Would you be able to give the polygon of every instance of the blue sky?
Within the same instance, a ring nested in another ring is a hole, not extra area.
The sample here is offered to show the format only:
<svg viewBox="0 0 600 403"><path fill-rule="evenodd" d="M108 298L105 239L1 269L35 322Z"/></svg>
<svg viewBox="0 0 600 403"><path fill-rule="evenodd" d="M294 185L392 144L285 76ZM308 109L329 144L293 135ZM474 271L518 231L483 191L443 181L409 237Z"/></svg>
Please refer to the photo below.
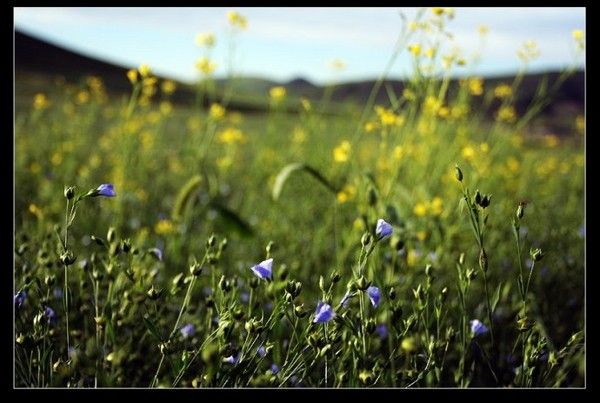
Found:
<svg viewBox="0 0 600 403"><path fill-rule="evenodd" d="M236 73L283 81L303 77L320 84L330 81L346 81L376 78L384 69L401 29L400 10L410 19L416 14L417 8L241 8L234 9L248 18L248 29L236 36ZM218 65L217 76L224 76L229 44L228 26L225 14L230 8L17 8L13 9L16 28L89 55L131 67L147 62L159 74L186 81L197 79L194 62L203 53L194 43L195 34L212 31L218 39L211 56ZM536 40L542 54L530 67L533 71L560 68L573 62L574 47L571 32L575 29L585 30L585 8L455 8L456 16L448 25L448 30L454 34L454 44L464 50L467 56L481 44L477 29L484 23L489 29L479 64L467 72L485 75L495 75L514 72L521 66L515 52L526 40ZM391 76L400 77L411 69L409 58L404 52L394 66ZM343 72L334 72L330 66L332 59L342 59L347 65Z"/></svg>

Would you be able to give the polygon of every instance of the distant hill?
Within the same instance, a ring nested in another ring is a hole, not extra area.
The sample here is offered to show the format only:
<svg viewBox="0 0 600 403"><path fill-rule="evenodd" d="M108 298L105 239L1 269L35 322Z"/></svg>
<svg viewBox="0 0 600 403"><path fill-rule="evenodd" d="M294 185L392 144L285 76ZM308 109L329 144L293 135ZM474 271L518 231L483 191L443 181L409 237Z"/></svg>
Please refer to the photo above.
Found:
<svg viewBox="0 0 600 403"><path fill-rule="evenodd" d="M95 59L69 50L16 30L15 35L15 73L17 94L27 93L33 90L32 83L37 82L40 87L38 91L43 90L44 80L60 77L71 83L78 83L84 76L95 75L102 78L109 92L117 94L129 93L131 87L126 77L127 68ZM259 77L242 77L234 79L235 95L229 104L229 108L244 111L260 111L265 109L269 88L278 85L286 87L291 101L302 96L316 101L322 98L325 88L314 84L304 78L297 78L285 83L280 83ZM583 113L585 81L583 72L579 71L565 81L549 106L544 112L545 115L567 115L572 116ZM352 102L363 106L376 82L372 80L362 81L336 84L331 95L331 103ZM518 110L523 111L527 108L541 80L545 76L550 86L556 80L559 72L528 74L523 78L516 104ZM400 80L387 80L381 88L376 97L376 102L380 104L390 104L387 92L390 88L395 94L401 94L405 84ZM179 83L179 88L173 97L173 102L191 103L195 96L194 88L190 84ZM485 77L485 87L490 88L501 82L511 83L515 76ZM217 93L211 98L218 100L227 80L217 78L216 83ZM454 91L458 85L458 80L454 79L450 84L449 91ZM297 107L297 101L289 107L291 112Z"/></svg>

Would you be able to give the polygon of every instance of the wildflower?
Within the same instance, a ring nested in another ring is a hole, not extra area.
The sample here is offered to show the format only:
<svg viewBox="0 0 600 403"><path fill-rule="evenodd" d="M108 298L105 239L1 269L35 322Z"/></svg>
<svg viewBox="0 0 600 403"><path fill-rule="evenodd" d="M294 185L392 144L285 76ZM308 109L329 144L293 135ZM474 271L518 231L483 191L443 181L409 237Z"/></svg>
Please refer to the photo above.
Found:
<svg viewBox="0 0 600 403"><path fill-rule="evenodd" d="M573 38L576 42L579 49L583 49L584 47L584 38L585 40L584 32L581 30L577 29L572 32L572 36Z"/></svg>
<svg viewBox="0 0 600 403"><path fill-rule="evenodd" d="M43 217L43 213L41 209L36 205L32 203L32 204L29 205L29 212L34 215L39 219L42 219Z"/></svg>
<svg viewBox="0 0 600 403"><path fill-rule="evenodd" d="M243 30L247 28L247 21L246 17L243 16L235 11L228 11L227 14L227 18L232 27L237 27Z"/></svg>
<svg viewBox="0 0 600 403"><path fill-rule="evenodd" d="M487 35L489 31L489 27L485 25L481 25L478 27L478 31L481 36Z"/></svg>
<svg viewBox="0 0 600 403"><path fill-rule="evenodd" d="M203 74L207 76L210 75L216 70L217 66L215 63L211 62L209 58L207 57L202 57L197 60L196 64L196 68Z"/></svg>
<svg viewBox="0 0 600 403"><path fill-rule="evenodd" d="M26 299L27 295L26 291L22 290L21 290L16 294L14 296L14 303L17 308L19 308L22 306Z"/></svg>
<svg viewBox="0 0 600 403"><path fill-rule="evenodd" d="M46 316L49 322L50 323L54 323L57 321L57 317L55 312L52 308L48 307L46 307L44 311L44 316Z"/></svg>
<svg viewBox="0 0 600 403"><path fill-rule="evenodd" d="M170 95L175 92L176 88L176 83L170 80L166 80L162 82L161 88L162 92L166 95Z"/></svg>
<svg viewBox="0 0 600 403"><path fill-rule="evenodd" d="M391 235L393 231L393 227L388 223L382 219L378 219L376 226L376 229L375 233L378 239L378 240L382 240L387 237Z"/></svg>
<svg viewBox="0 0 600 403"><path fill-rule="evenodd" d="M282 86L274 86L276 87L272 87L269 91L269 94L271 98L274 102L278 102L282 100L286 95L286 88Z"/></svg>
<svg viewBox="0 0 600 403"><path fill-rule="evenodd" d="M439 197L434 197L430 204L431 212L431 214L435 216L439 216L442 214L443 210L443 200Z"/></svg>
<svg viewBox="0 0 600 403"><path fill-rule="evenodd" d="M208 48L214 47L215 43L215 37L213 33L200 33L196 35L195 39L195 43L199 46L204 46Z"/></svg>
<svg viewBox="0 0 600 403"><path fill-rule="evenodd" d="M379 288L374 286L370 286L367 290L367 294L373 306L373 307L377 308L379 306L381 297L380 289Z"/></svg>
<svg viewBox="0 0 600 403"><path fill-rule="evenodd" d="M160 235L168 234L173 232L174 228L172 221L167 219L160 219L156 224L154 229L157 234Z"/></svg>
<svg viewBox="0 0 600 403"><path fill-rule="evenodd" d="M349 158L351 149L351 144L347 141L342 141L342 143L338 146L334 148L333 153L334 161L340 163L347 162Z"/></svg>
<svg viewBox="0 0 600 403"><path fill-rule="evenodd" d="M501 84L497 86L496 86L494 90L494 95L496 98L503 99L508 97L512 95L512 87L506 84Z"/></svg>
<svg viewBox="0 0 600 403"><path fill-rule="evenodd" d="M273 363L270 368L271 371L274 375L278 373L280 370L279 366L274 363Z"/></svg>
<svg viewBox="0 0 600 403"><path fill-rule="evenodd" d="M412 337L405 337L401 342L401 346L400 344L401 349L408 353L414 352L416 349L416 343L414 338Z"/></svg>
<svg viewBox="0 0 600 403"><path fill-rule="evenodd" d="M260 358L264 358L266 355L266 349L264 345L261 345L257 350L257 354Z"/></svg>
<svg viewBox="0 0 600 403"><path fill-rule="evenodd" d="M226 144L232 144L237 142L240 143L245 143L246 139L242 131L236 128L229 128L225 129L219 133L217 140L221 143Z"/></svg>
<svg viewBox="0 0 600 403"><path fill-rule="evenodd" d="M311 110L312 106L309 100L305 98L301 98L300 101L303 108L307 112Z"/></svg>
<svg viewBox="0 0 600 403"><path fill-rule="evenodd" d="M108 183L106 184L101 184L94 192L91 196L94 197L98 196L109 197L115 197L116 195L113 184Z"/></svg>
<svg viewBox="0 0 600 403"><path fill-rule="evenodd" d="M515 121L516 117L516 112L513 106L502 106L498 111L496 117L497 120L501 122L506 122L510 123Z"/></svg>
<svg viewBox="0 0 600 403"><path fill-rule="evenodd" d="M209 113L210 117L215 120L221 120L225 115L225 108L219 104L217 103L213 103L210 108Z"/></svg>
<svg viewBox="0 0 600 403"><path fill-rule="evenodd" d="M238 353L234 355L231 355L223 359L223 362L228 363L233 365L237 365L239 362L239 360L241 355L242 354Z"/></svg>
<svg viewBox="0 0 600 403"><path fill-rule="evenodd" d="M317 305L315 313L315 317L312 323L325 323L330 321L335 315L335 313L330 305L323 302L319 301Z"/></svg>
<svg viewBox="0 0 600 403"><path fill-rule="evenodd" d="M427 203L423 202L418 202L413 209L413 212L416 216L421 217L426 216L428 211L428 207Z"/></svg>
<svg viewBox="0 0 600 403"><path fill-rule="evenodd" d="M141 64L138 70L140 75L142 78L146 78L150 76L152 73L151 68L146 64Z"/></svg>
<svg viewBox="0 0 600 403"><path fill-rule="evenodd" d="M352 185L348 184L339 192L337 194L337 199L339 203L344 203L349 200L353 199L356 193L356 187Z"/></svg>
<svg viewBox="0 0 600 403"><path fill-rule="evenodd" d="M470 324L471 330L471 331L474 336L479 336L484 334L488 332L488 329L483 323L476 319L469 321Z"/></svg>
<svg viewBox="0 0 600 403"><path fill-rule="evenodd" d="M273 259L271 258L266 260L265 260L254 266L251 269L259 279L272 279L272 269Z"/></svg>
<svg viewBox="0 0 600 403"><path fill-rule="evenodd" d="M127 77L131 83L133 85L135 85L137 83L138 79L138 71L134 69L130 69L127 73Z"/></svg>
<svg viewBox="0 0 600 403"><path fill-rule="evenodd" d="M416 57L418 57L421 53L421 45L417 43L418 44L413 44L408 46L408 49L411 54Z"/></svg>
<svg viewBox="0 0 600 403"><path fill-rule="evenodd" d="M462 150L462 156L465 160L470 161L474 158L476 153L475 149L471 146L465 146Z"/></svg>
<svg viewBox="0 0 600 403"><path fill-rule="evenodd" d="M386 339L388 335L388 333L387 326L384 324L380 324L376 326L376 330L375 331L379 336L382 340Z"/></svg>
<svg viewBox="0 0 600 403"><path fill-rule="evenodd" d="M54 298L58 299L58 300L62 299L63 295L63 290L59 287L55 287L53 290L53 294Z"/></svg>
<svg viewBox="0 0 600 403"><path fill-rule="evenodd" d="M152 248L148 250L148 253L158 260L158 261L162 261L163 259L163 253L161 249L157 248Z"/></svg>
<svg viewBox="0 0 600 403"><path fill-rule="evenodd" d="M468 86L470 94L474 96L479 96L483 94L483 81L481 78L477 77L473 77L468 80Z"/></svg>
<svg viewBox="0 0 600 403"><path fill-rule="evenodd" d="M196 330L194 325L190 323L182 327L180 330L181 333L184 338L188 338L194 335Z"/></svg>
<svg viewBox="0 0 600 403"><path fill-rule="evenodd" d="M49 103L48 99L46 95L42 93L37 93L34 97L33 105L34 109L38 110L46 108L49 104Z"/></svg>

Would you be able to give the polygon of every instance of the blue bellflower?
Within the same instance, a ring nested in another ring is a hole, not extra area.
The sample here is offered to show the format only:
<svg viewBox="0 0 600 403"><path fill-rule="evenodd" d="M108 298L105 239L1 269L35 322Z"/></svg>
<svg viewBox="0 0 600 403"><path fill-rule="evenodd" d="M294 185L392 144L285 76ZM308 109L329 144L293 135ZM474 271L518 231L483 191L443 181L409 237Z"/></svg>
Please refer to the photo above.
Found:
<svg viewBox="0 0 600 403"><path fill-rule="evenodd" d="M378 219L375 232L376 234L377 240L382 240L388 237L392 234L393 230L392 226L388 223L382 219Z"/></svg>
<svg viewBox="0 0 600 403"><path fill-rule="evenodd" d="M257 349L257 353L260 358L262 358L266 356L266 349L264 345L262 345Z"/></svg>
<svg viewBox="0 0 600 403"><path fill-rule="evenodd" d="M44 311L44 316L46 316L50 324L56 323L57 319L56 313L55 312L52 308L48 307L46 307Z"/></svg>
<svg viewBox="0 0 600 403"><path fill-rule="evenodd" d="M14 303L17 308L20 308L26 300L27 294L24 290L20 290L17 294L14 295Z"/></svg>
<svg viewBox="0 0 600 403"><path fill-rule="evenodd" d="M97 188L95 193L94 196L113 197L117 196L116 195L113 184L108 183L106 184L102 184Z"/></svg>
<svg viewBox="0 0 600 403"><path fill-rule="evenodd" d="M270 368L272 373L275 374L277 374L280 370L279 366L277 364L273 363Z"/></svg>
<svg viewBox="0 0 600 403"><path fill-rule="evenodd" d="M229 356L223 359L223 362L228 363L233 365L237 365L239 361L241 353L237 353L237 354Z"/></svg>
<svg viewBox="0 0 600 403"><path fill-rule="evenodd" d="M258 278L266 280L267 279L271 280L272 278L272 271L273 259L272 258L265 260L250 268Z"/></svg>
<svg viewBox="0 0 600 403"><path fill-rule="evenodd" d="M375 331L379 336L382 340L386 339L388 335L388 333L387 326L384 324L379 324L378 326L377 324Z"/></svg>
<svg viewBox="0 0 600 403"><path fill-rule="evenodd" d="M474 336L479 336L484 334L488 332L488 329L483 323L476 319L469 321L470 324L471 330L471 331Z"/></svg>
<svg viewBox="0 0 600 403"><path fill-rule="evenodd" d="M381 295L379 288L374 286L371 286L366 290L373 307L377 308L378 307L380 303Z"/></svg>
<svg viewBox="0 0 600 403"><path fill-rule="evenodd" d="M190 323L191 324L187 324L180 329L180 331L182 335L184 338L188 338L194 335L196 330L194 325Z"/></svg>
<svg viewBox="0 0 600 403"><path fill-rule="evenodd" d="M315 316L313 323L325 323L329 321L335 317L335 313L330 305L320 301L319 302L316 309Z"/></svg>

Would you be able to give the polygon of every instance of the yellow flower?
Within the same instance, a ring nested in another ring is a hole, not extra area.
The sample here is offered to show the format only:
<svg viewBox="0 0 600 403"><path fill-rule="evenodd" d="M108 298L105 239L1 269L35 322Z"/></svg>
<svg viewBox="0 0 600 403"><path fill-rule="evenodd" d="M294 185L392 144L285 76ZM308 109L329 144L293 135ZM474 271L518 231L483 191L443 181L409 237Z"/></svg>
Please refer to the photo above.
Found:
<svg viewBox="0 0 600 403"><path fill-rule="evenodd" d="M482 79L478 77L473 77L475 78L470 78L468 81L468 86L470 94L474 96L479 96L483 94L483 81Z"/></svg>
<svg viewBox="0 0 600 403"><path fill-rule="evenodd" d="M583 134L585 129L585 120L584 116L580 115L579 114L576 118L575 122L575 126L578 133Z"/></svg>
<svg viewBox="0 0 600 403"><path fill-rule="evenodd" d="M436 97L432 96L427 96L424 102L423 109L424 107L425 112L432 114L436 114L439 110L442 105L441 104L441 103Z"/></svg>
<svg viewBox="0 0 600 403"><path fill-rule="evenodd" d="M466 160L468 161L472 161L474 158L476 153L475 149L471 146L467 146L462 149L462 157Z"/></svg>
<svg viewBox="0 0 600 403"><path fill-rule="evenodd" d="M421 45L417 43L416 44L412 44L408 46L408 49L411 54L416 57L418 57L421 53Z"/></svg>
<svg viewBox="0 0 600 403"><path fill-rule="evenodd" d="M146 78L150 76L152 73L151 68L146 64L142 64L139 68L139 73L142 78Z"/></svg>
<svg viewBox="0 0 600 403"><path fill-rule="evenodd" d="M444 8L442 7L432 7L431 12L432 10L432 13L438 16L442 16L444 13Z"/></svg>
<svg viewBox="0 0 600 403"><path fill-rule="evenodd" d="M227 18L230 24L234 27L238 27L241 29L246 29L247 27L247 21L246 17L243 16L235 11L228 11L227 14Z"/></svg>
<svg viewBox="0 0 600 403"><path fill-rule="evenodd" d="M232 158L228 156L224 156L226 157L219 158L216 162L217 165L219 169L223 170L227 170L232 164L233 162Z"/></svg>
<svg viewBox="0 0 600 403"><path fill-rule="evenodd" d="M421 242L425 241L427 238L427 231L418 231L416 234L418 240Z"/></svg>
<svg viewBox="0 0 600 403"><path fill-rule="evenodd" d="M488 143L484 142L480 144L480 151L485 154L485 153L489 152L490 148Z"/></svg>
<svg viewBox="0 0 600 403"><path fill-rule="evenodd" d="M34 174L36 174L40 172L42 167L41 166L40 164L36 162L32 162L29 168L30 172Z"/></svg>
<svg viewBox="0 0 600 403"><path fill-rule="evenodd" d="M572 31L572 35L573 39L577 40L578 41L582 41L584 38L584 32L581 30L577 29L577 30Z"/></svg>
<svg viewBox="0 0 600 403"><path fill-rule="evenodd" d="M276 87L272 87L269 91L269 94L271 98L274 102L278 102L282 100L286 95L286 91L285 87L279 86L274 86Z"/></svg>
<svg viewBox="0 0 600 403"><path fill-rule="evenodd" d="M414 338L412 337L404 337L401 343L401 349L405 351L407 353L411 353L415 351L416 351L416 343Z"/></svg>
<svg viewBox="0 0 600 403"><path fill-rule="evenodd" d="M439 197L434 197L430 205L431 210L431 214L434 216L440 216L443 212L443 200Z"/></svg>
<svg viewBox="0 0 600 403"><path fill-rule="evenodd" d="M426 202L418 202L414 207L413 212L416 216L421 217L425 216L427 215L429 206Z"/></svg>
<svg viewBox="0 0 600 403"><path fill-rule="evenodd" d="M496 86L494 90L494 95L496 98L503 99L508 97L512 95L512 87L506 84L501 84L497 86Z"/></svg>
<svg viewBox="0 0 600 403"><path fill-rule="evenodd" d="M527 40L523 45L517 52L517 56L524 62L527 63L535 59L540 56L541 52L540 52L536 42L531 40Z"/></svg>
<svg viewBox="0 0 600 403"><path fill-rule="evenodd" d="M360 232L364 231L364 223L362 219L360 218L356 218L353 222L353 228L356 232Z"/></svg>
<svg viewBox="0 0 600 403"><path fill-rule="evenodd" d="M450 113L452 118L457 120L462 118L466 116L468 114L469 110L468 106L466 105L454 105L456 106L452 106Z"/></svg>
<svg viewBox="0 0 600 403"><path fill-rule="evenodd" d="M487 35L489 31L489 27L485 25L481 25L478 27L478 31L481 36Z"/></svg>
<svg viewBox="0 0 600 403"><path fill-rule="evenodd" d="M433 59L435 57L436 51L434 48L428 48L425 52L425 56L430 59Z"/></svg>
<svg viewBox="0 0 600 403"><path fill-rule="evenodd" d="M349 200L353 199L356 193L356 187L352 185L349 184L344 186L344 187L341 191L337 193L337 201L340 203L344 203L348 201Z"/></svg>
<svg viewBox="0 0 600 403"><path fill-rule="evenodd" d="M416 31L418 29L419 25L416 21L410 21L410 22L408 26L409 30L412 32Z"/></svg>
<svg viewBox="0 0 600 403"><path fill-rule="evenodd" d="M88 102L90 97L90 95L88 91L82 90L83 91L79 91L76 98L76 102L79 104L84 104Z"/></svg>
<svg viewBox="0 0 600 403"><path fill-rule="evenodd" d="M498 111L496 117L497 120L501 122L505 122L510 123L515 121L516 119L516 112L513 106L502 106Z"/></svg>
<svg viewBox="0 0 600 403"><path fill-rule="evenodd" d="M213 33L200 33L196 35L195 39L195 43L199 46L204 46L208 48L214 47L215 43L215 37Z"/></svg>
<svg viewBox="0 0 600 403"><path fill-rule="evenodd" d="M421 253L413 249L409 249L408 253L407 254L407 265L412 267L416 265L421 257Z"/></svg>
<svg viewBox="0 0 600 403"><path fill-rule="evenodd" d="M208 57L202 56L204 57L199 58L196 63L196 67L202 74L206 75L210 75L216 70L217 66L214 62L213 64Z"/></svg>
<svg viewBox="0 0 600 403"><path fill-rule="evenodd" d="M236 128L229 127L223 130L218 134L217 138L218 142L224 144L245 143L246 139L242 131Z"/></svg>
<svg viewBox="0 0 600 403"><path fill-rule="evenodd" d="M342 143L338 146L334 148L333 153L334 161L339 163L343 163L348 161L350 154L351 148L351 144L347 141L342 141Z"/></svg>
<svg viewBox="0 0 600 403"><path fill-rule="evenodd" d="M132 84L136 84L138 80L138 71L134 69L130 69L127 73L127 77L131 83Z"/></svg>
<svg viewBox="0 0 600 403"><path fill-rule="evenodd" d="M160 219L156 224L154 228L155 233L159 235L164 235L172 233L174 230L174 226L171 220L165 219Z"/></svg>
<svg viewBox="0 0 600 403"><path fill-rule="evenodd" d="M57 166L61 164L63 160L63 155L59 152L55 152L51 157L51 163L55 166Z"/></svg>
<svg viewBox="0 0 600 403"><path fill-rule="evenodd" d="M32 204L29 205L28 209L30 213L36 216L36 218L41 220L43 217L43 211L36 205L32 203Z"/></svg>
<svg viewBox="0 0 600 403"><path fill-rule="evenodd" d="M438 114L441 118L446 118L450 115L450 111L448 107L444 106L440 107Z"/></svg>
<svg viewBox="0 0 600 403"><path fill-rule="evenodd" d="M161 91L166 95L170 95L175 92L176 88L176 83L170 80L166 80L162 82Z"/></svg>
<svg viewBox="0 0 600 403"><path fill-rule="evenodd" d="M46 95L42 93L38 93L34 96L33 105L34 109L38 110L45 109L50 104Z"/></svg>
<svg viewBox="0 0 600 403"><path fill-rule="evenodd" d="M209 114L212 119L217 121L223 119L224 115L225 117L225 112L226 112L224 107L217 103L213 103L210 108Z"/></svg>
<svg viewBox="0 0 600 403"><path fill-rule="evenodd" d="M396 114L390 109L386 109L380 106L376 106L374 109L379 118L382 125L385 126L401 126L404 122L404 117Z"/></svg>

